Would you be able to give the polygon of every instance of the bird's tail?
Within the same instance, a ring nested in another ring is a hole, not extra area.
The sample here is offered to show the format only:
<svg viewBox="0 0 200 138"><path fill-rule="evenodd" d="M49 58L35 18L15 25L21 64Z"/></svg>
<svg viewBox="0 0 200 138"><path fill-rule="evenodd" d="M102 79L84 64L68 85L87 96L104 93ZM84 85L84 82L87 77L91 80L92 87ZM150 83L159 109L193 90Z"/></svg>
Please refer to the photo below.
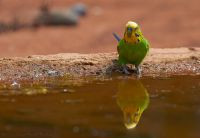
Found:
<svg viewBox="0 0 200 138"><path fill-rule="evenodd" d="M118 42L122 39L115 33L113 33L113 35Z"/></svg>

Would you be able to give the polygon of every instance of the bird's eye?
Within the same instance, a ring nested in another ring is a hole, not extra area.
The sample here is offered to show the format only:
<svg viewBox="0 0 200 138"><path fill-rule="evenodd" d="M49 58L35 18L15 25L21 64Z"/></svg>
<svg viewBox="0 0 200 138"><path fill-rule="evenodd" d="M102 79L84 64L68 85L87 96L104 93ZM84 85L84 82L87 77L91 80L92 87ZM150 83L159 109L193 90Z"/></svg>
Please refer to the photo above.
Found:
<svg viewBox="0 0 200 138"><path fill-rule="evenodd" d="M132 31L132 29L133 28L129 27L128 26L127 31Z"/></svg>

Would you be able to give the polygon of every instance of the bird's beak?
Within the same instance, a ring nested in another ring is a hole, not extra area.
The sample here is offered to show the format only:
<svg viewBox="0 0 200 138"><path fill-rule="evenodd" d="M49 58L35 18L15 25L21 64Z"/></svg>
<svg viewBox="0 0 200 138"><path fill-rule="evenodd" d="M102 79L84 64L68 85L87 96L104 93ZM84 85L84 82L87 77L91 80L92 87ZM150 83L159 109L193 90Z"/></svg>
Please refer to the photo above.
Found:
<svg viewBox="0 0 200 138"><path fill-rule="evenodd" d="M127 129L132 129L136 127L139 121L137 118L135 118L133 114L129 113L125 113L124 119L124 123Z"/></svg>
<svg viewBox="0 0 200 138"><path fill-rule="evenodd" d="M132 28L128 27L130 28L127 28L127 36L130 37L132 36Z"/></svg>

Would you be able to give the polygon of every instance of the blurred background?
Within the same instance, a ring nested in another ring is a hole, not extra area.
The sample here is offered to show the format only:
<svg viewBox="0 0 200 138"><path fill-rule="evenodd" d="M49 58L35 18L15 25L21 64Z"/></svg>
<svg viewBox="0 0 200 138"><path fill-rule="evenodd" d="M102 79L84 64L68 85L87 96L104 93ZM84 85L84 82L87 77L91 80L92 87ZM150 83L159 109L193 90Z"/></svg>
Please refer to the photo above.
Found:
<svg viewBox="0 0 200 138"><path fill-rule="evenodd" d="M124 27L127 21L132 20L139 23L144 35L150 42L152 47L156 48L159 47L163 48L168 47L200 47L200 7L199 9L200 1L198 0L128 0L83 0L81 1L69 0L0 0L0 57L26 56L34 54L50 54L74 52L79 53L115 52L117 43L112 36L112 32L116 32L121 36L123 36Z"/></svg>

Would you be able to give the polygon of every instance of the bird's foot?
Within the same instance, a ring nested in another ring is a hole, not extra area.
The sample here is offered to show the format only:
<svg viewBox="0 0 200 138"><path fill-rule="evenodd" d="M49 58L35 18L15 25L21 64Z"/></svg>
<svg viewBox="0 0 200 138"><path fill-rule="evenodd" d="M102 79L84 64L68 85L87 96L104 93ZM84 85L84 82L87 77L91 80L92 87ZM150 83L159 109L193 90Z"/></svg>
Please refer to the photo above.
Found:
<svg viewBox="0 0 200 138"><path fill-rule="evenodd" d="M123 73L127 75L130 75L130 73L127 69L127 66L125 65L123 65Z"/></svg>
<svg viewBox="0 0 200 138"><path fill-rule="evenodd" d="M141 71L142 71L140 67L138 66L136 66L136 72L137 78L140 78L142 76Z"/></svg>

